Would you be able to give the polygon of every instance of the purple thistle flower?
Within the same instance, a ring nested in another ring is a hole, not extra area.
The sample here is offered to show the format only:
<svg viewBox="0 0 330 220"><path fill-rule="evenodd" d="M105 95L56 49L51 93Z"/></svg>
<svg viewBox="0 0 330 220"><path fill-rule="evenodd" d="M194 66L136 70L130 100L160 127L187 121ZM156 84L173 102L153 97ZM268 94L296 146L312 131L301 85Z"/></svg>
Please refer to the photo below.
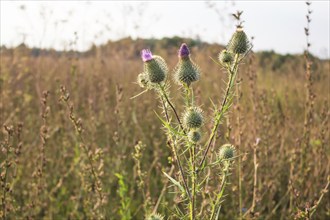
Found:
<svg viewBox="0 0 330 220"><path fill-rule="evenodd" d="M148 49L143 49L141 52L141 57L144 62L145 62L149 61L153 59L153 56L150 50Z"/></svg>
<svg viewBox="0 0 330 220"><path fill-rule="evenodd" d="M187 57L191 54L190 53L188 46L184 43L183 43L180 48L179 51L178 55L180 58Z"/></svg>

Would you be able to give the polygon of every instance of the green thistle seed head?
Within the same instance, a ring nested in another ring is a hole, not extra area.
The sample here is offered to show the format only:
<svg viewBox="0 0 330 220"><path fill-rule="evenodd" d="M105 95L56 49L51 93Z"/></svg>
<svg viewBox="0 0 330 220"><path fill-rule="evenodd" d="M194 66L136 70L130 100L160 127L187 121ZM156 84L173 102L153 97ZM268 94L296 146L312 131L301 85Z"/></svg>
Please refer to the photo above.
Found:
<svg viewBox="0 0 330 220"><path fill-rule="evenodd" d="M146 220L162 220L165 218L163 216L157 213L156 214L152 214L147 217Z"/></svg>
<svg viewBox="0 0 330 220"><path fill-rule="evenodd" d="M191 60L189 50L186 44L182 44L182 45L179 51L179 61L174 71L175 80L180 84L185 84L188 86L193 82L194 82L198 80L200 76L200 70L198 66Z"/></svg>
<svg viewBox="0 0 330 220"><path fill-rule="evenodd" d="M226 50L224 50L220 52L218 58L220 62L220 63L225 64L229 64L233 61L233 57L231 53Z"/></svg>
<svg viewBox="0 0 330 220"><path fill-rule="evenodd" d="M152 83L160 83L165 80L168 70L167 66L164 60L164 59L159 56L154 55L153 58L154 59L149 60L144 63L144 71L147 75L148 76L148 80Z"/></svg>
<svg viewBox="0 0 330 220"><path fill-rule="evenodd" d="M239 27L233 35L227 46L227 50L232 53L235 54L243 54L247 52L249 48L249 43L248 38L244 31L240 28Z"/></svg>
<svg viewBox="0 0 330 220"><path fill-rule="evenodd" d="M202 110L196 107L195 107L188 109L184 114L183 119L183 123L186 128L190 129L194 129L199 128L201 127L203 123L203 119Z"/></svg>
<svg viewBox="0 0 330 220"><path fill-rule="evenodd" d="M233 145L229 144L225 144L220 148L219 153L219 159L226 160L232 159L235 155L235 149Z"/></svg>
<svg viewBox="0 0 330 220"><path fill-rule="evenodd" d="M189 141L194 142L192 143L196 143L199 142L201 138L201 134L200 132L195 130L191 130L188 134L188 137Z"/></svg>
<svg viewBox="0 0 330 220"><path fill-rule="evenodd" d="M140 73L137 78L137 81L140 86L140 87L144 88L148 88L149 87L149 83L148 76L144 73Z"/></svg>

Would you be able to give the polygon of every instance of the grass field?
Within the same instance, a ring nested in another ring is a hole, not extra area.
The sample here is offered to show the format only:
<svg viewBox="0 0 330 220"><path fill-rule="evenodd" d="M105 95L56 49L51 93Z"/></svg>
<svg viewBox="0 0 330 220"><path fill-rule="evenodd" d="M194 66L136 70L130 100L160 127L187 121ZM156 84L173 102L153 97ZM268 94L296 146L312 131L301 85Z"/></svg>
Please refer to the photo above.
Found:
<svg viewBox="0 0 330 220"><path fill-rule="evenodd" d="M143 219L146 214L152 212L164 186L165 192L156 211L170 219L176 219L173 214L174 207L185 208L182 204L180 192L176 193L178 189L170 183L162 171L169 173L176 179L180 178L178 169L171 170L173 157L166 143L166 136L161 130L162 125L154 111L161 113L158 102L151 90L134 99L129 99L142 91L136 83L136 77L144 68L139 56L141 48L149 48L167 60L169 68L173 69L177 60L176 52L181 43L186 42L190 47L193 59L199 64L202 71L201 80L193 85L197 102L204 109L207 123L202 129L203 133L209 133L212 110L211 102L220 103L225 85L226 76L222 68L214 64L210 57L215 59L223 47L186 39L177 38L158 40L132 40L128 38L99 47L94 47L86 53L51 51L27 48L23 45L12 49L1 48L1 148L2 216L8 219L26 218L31 219L80 219L104 217L108 219ZM327 219L330 214L329 196L323 190L329 182L329 60L322 60L312 57L311 97L307 98L305 58L301 55L279 55L273 52L261 52L256 54L252 53L241 64L237 80L241 82L231 110L217 133L217 141L211 149L210 157L216 153L222 144L229 142L236 146L240 156L240 167L236 161L228 182L220 215L222 219L233 219L243 215L247 219L282 219L305 218L316 203L315 219ZM218 172L210 172L206 188L197 198L199 205L199 219L208 212L209 196L219 187ZM175 104L183 101L177 86L173 85L170 90ZM183 111L178 104L178 112Z"/></svg>

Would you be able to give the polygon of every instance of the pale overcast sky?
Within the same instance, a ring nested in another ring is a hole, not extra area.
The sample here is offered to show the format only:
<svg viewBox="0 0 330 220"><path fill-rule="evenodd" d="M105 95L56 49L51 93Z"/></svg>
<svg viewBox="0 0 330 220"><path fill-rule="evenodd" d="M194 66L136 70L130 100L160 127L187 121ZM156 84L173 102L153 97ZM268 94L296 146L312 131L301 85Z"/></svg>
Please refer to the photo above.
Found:
<svg viewBox="0 0 330 220"><path fill-rule="evenodd" d="M306 16L307 8L305 2L300 0L290 1L218 1L155 1L151 2L133 1L7 1L1 0L1 10L0 43L7 46L15 46L23 41L30 46L63 49L71 49L86 50L94 43L98 45L103 43L110 39L115 40L127 36L149 38L155 38L170 37L175 35L194 38L198 37L202 40L207 42L226 43L234 30L234 24L230 14L238 10L244 10L242 17L245 21L244 25L247 35L255 37L254 50L274 50L281 53L302 53L306 45L304 31L306 24ZM312 52L316 55L323 58L330 58L329 40L330 36L329 12L330 8L329 0L313 0L311 7L313 11L311 27L311 34ZM76 36L78 40L76 44L72 44Z"/></svg>

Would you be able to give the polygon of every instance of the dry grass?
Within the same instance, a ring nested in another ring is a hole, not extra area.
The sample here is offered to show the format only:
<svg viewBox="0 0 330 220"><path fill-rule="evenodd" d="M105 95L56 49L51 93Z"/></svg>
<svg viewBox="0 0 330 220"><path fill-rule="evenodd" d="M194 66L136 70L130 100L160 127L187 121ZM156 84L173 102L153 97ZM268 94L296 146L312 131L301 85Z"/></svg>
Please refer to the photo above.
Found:
<svg viewBox="0 0 330 220"><path fill-rule="evenodd" d="M40 51L39 56L33 56L30 49L22 47L9 50L1 49L1 98L0 103L2 132L0 137L1 143L1 174L2 182L1 195L5 194L5 210L8 219L23 218L37 219L42 218L56 219L63 217L78 219L105 216L110 219L120 219L119 212L123 210L122 197L131 198L126 203L134 219L142 219L148 206L154 207L166 181L161 171L172 169L169 160L170 152L166 145L166 137L158 129L162 126L152 110L159 109L158 104L149 92L135 99L129 99L141 91L134 83L142 68L138 52L145 47L152 47L153 51L167 59L170 69L175 66L177 46L182 42L150 41L125 39L90 51L84 55L73 52L58 54L53 51ZM306 91L304 61L303 56L282 56L272 53L260 53L249 56L241 67L240 76L242 81L240 101L229 115L230 126L223 125L219 132L218 146L214 146L215 151L227 140L237 144L242 155L241 166L230 177L230 185L221 215L225 219L231 219L239 216L240 198L243 215L248 219L252 218L283 219L303 216L303 212L314 206L326 185L330 167L329 130L329 61L323 61L313 58L312 72L313 82L312 88L315 95L309 128L309 143L303 143ZM216 58L221 47L217 45L198 44L191 47L194 58L203 71L202 80L196 84L195 93L207 116L211 113L211 103L208 98L220 102L225 84L221 81L227 76L208 57ZM314 215L315 219L327 219L330 214L329 196L325 195ZM172 207L177 201L176 195L165 193L157 212L171 215L167 207ZM145 144L137 166L132 156L139 141ZM122 176L121 185L126 184L127 189L118 193L118 178L116 172ZM208 190L211 194L218 183L212 179L218 174L212 174ZM69 95L68 106L62 100L65 95ZM303 169L301 163L304 149L306 153ZM172 94L177 91L177 87L171 87ZM66 88L66 92L61 91L61 84ZM143 183L141 188L141 172L143 172ZM72 112L76 121L71 120ZM191 46L195 42L187 40ZM239 169L241 182L239 187Z"/></svg>

